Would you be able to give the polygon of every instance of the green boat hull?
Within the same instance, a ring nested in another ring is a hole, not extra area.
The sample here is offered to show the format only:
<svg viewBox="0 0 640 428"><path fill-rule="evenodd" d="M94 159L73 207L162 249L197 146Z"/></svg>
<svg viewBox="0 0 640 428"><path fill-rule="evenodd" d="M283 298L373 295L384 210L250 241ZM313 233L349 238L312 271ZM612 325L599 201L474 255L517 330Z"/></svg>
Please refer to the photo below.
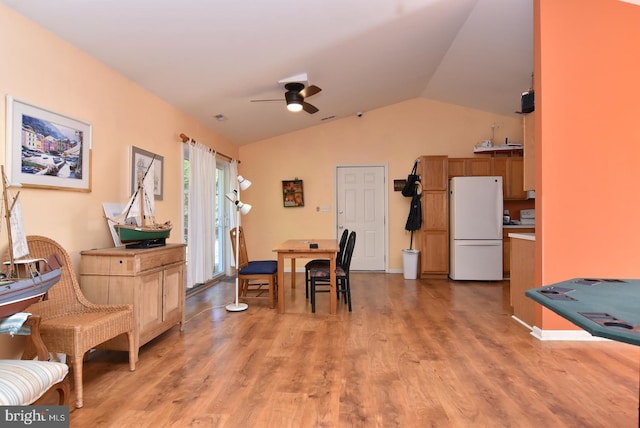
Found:
<svg viewBox="0 0 640 428"><path fill-rule="evenodd" d="M164 239L169 237L171 229L165 229L143 230L139 228L120 227L116 226L116 229L121 242L125 243L132 242L137 242L141 241L150 240Z"/></svg>

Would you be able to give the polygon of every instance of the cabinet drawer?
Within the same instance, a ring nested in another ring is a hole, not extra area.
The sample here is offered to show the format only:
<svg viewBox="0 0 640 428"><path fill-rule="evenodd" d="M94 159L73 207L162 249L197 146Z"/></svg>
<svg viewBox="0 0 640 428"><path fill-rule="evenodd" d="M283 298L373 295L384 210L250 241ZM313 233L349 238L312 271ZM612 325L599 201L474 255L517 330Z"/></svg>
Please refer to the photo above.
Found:
<svg viewBox="0 0 640 428"><path fill-rule="evenodd" d="M173 250L161 251L157 251L153 253L137 254L138 262L138 269L142 272L156 268L166 266L183 261L185 259L184 250L179 251Z"/></svg>
<svg viewBox="0 0 640 428"><path fill-rule="evenodd" d="M90 250L82 251L80 270L81 275L101 275L124 276L134 276L146 272L159 269L175 264L184 263L186 246L182 244L168 244L167 246L159 248L147 249L126 249L122 247L98 250Z"/></svg>

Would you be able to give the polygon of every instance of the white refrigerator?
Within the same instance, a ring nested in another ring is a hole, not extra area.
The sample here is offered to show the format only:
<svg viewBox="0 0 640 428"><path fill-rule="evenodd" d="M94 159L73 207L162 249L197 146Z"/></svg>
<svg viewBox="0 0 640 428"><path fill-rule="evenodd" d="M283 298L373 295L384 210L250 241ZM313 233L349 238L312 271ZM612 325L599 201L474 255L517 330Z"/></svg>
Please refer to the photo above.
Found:
<svg viewBox="0 0 640 428"><path fill-rule="evenodd" d="M496 176L484 176L480 177L455 177L450 179L449 186L450 231L450 278L454 280L501 280L503 276L502 260L503 252L502 230L503 218L503 206L502 177Z"/></svg>

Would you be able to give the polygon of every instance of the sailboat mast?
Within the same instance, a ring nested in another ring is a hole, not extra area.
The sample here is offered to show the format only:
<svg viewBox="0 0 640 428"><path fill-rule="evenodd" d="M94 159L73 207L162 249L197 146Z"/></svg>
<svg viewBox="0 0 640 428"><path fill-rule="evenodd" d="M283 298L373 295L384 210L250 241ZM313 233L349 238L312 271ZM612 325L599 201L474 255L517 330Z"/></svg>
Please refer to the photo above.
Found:
<svg viewBox="0 0 640 428"><path fill-rule="evenodd" d="M144 197L144 181L156 158L156 155L154 154L152 159L145 172L143 176L141 176L141 170L138 174L138 185L132 197L131 202L128 206L125 214L125 218L128 218L130 211L136 196L141 192ZM144 207L144 203L140 202L141 224L143 227L146 223L143 209ZM140 200L143 197L139 197Z"/></svg>
<svg viewBox="0 0 640 428"><path fill-rule="evenodd" d="M9 202L7 187L7 181L5 173L4 165L2 165L1 169L3 184L3 201L5 212L5 216L7 232L7 236L9 257L9 266L8 277L14 276L14 260L13 245L11 223L10 219L11 215L11 208Z"/></svg>
<svg viewBox="0 0 640 428"><path fill-rule="evenodd" d="M139 206L141 221L141 226L144 227L147 225L147 221L144 209L144 179L141 170L138 174L138 182L139 190L140 194L138 198L139 200Z"/></svg>

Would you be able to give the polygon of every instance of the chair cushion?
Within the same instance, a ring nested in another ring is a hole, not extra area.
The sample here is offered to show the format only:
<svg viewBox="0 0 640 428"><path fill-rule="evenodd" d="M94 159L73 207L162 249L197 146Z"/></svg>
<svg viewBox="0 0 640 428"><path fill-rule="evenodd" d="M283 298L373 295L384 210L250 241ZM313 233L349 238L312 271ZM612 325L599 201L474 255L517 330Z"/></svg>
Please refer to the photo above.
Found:
<svg viewBox="0 0 640 428"><path fill-rule="evenodd" d="M262 260L260 261L250 261L247 266L241 269L239 273L243 275L254 275L277 274L277 261L273 260Z"/></svg>
<svg viewBox="0 0 640 428"><path fill-rule="evenodd" d="M305 264L305 269L307 270L324 268L328 269L330 264L330 260L328 259L313 259Z"/></svg>
<svg viewBox="0 0 640 428"><path fill-rule="evenodd" d="M28 405L36 401L50 388L64 379L68 372L68 366L62 363L54 362L30 360L0 360L0 405Z"/></svg>
<svg viewBox="0 0 640 428"><path fill-rule="evenodd" d="M330 276L329 269L317 268L319 269L312 269L310 272L310 277L312 277L316 279L322 279L324 278L329 279ZM343 268L341 266L337 266L336 273L336 277L343 277L345 276L345 272Z"/></svg>

